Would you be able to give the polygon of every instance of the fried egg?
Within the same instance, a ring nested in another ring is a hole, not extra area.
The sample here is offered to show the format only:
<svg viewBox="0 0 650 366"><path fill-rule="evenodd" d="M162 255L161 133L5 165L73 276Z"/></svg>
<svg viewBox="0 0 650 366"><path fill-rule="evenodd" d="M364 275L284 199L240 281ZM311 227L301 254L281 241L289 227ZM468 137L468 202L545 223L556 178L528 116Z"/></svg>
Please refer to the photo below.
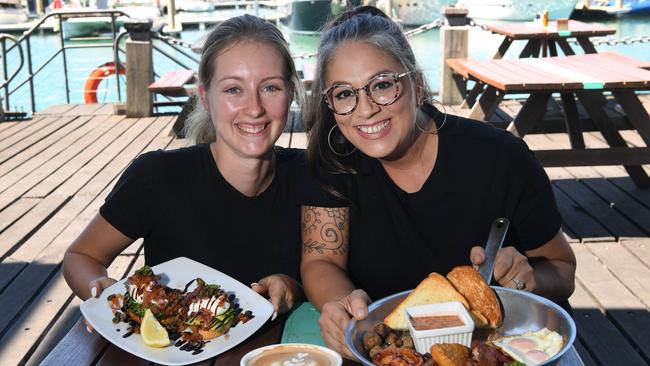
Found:
<svg viewBox="0 0 650 366"><path fill-rule="evenodd" d="M549 359L559 352L563 345L563 338L557 332L544 328L534 332L529 332L519 335L504 337L493 340L490 343L504 352L517 361L524 363L528 366L537 365Z"/></svg>

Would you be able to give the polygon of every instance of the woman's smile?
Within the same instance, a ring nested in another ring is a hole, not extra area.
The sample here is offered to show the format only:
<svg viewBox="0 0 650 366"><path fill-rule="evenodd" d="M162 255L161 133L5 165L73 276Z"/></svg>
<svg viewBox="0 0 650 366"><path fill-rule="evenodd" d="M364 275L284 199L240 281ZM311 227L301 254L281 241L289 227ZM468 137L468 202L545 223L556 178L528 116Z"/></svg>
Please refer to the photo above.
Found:
<svg viewBox="0 0 650 366"><path fill-rule="evenodd" d="M235 126L238 130L246 135L251 135L255 136L260 135L268 131L267 127L270 125L270 121L269 123L264 123L260 124L260 123L255 124L243 123L236 123Z"/></svg>
<svg viewBox="0 0 650 366"><path fill-rule="evenodd" d="M360 136L367 139L378 139L383 137L387 135L390 131L391 127L391 123L390 119L386 119L375 123L359 125L355 126Z"/></svg>

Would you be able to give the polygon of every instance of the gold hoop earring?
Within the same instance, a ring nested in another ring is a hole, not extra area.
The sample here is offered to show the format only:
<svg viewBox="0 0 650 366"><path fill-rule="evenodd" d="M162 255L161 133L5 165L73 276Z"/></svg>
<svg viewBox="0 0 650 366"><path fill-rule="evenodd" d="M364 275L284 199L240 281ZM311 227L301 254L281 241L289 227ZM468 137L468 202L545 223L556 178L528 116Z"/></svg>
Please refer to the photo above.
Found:
<svg viewBox="0 0 650 366"><path fill-rule="evenodd" d="M331 151L336 155L344 157L344 156L348 156L355 152L357 150L356 145L353 150L347 153L340 153L335 150L332 145L331 140L331 136L334 129L338 127L338 124L334 124L330 130L327 139L328 145Z"/></svg>
<svg viewBox="0 0 650 366"><path fill-rule="evenodd" d="M440 105L441 106L443 111L442 113L444 117L443 116L443 121L440 126L441 127L437 127L435 122L435 118L440 112L437 107L436 109L436 113L437 114L432 117L434 128L433 130L427 130L418 124L418 121L416 117L415 124L416 126L421 132L426 133L436 134L439 133L440 129L442 129L445 124L447 120L447 115L445 106L434 98L431 98L432 102L433 102L432 105L436 103ZM435 104L434 107L435 109Z"/></svg>

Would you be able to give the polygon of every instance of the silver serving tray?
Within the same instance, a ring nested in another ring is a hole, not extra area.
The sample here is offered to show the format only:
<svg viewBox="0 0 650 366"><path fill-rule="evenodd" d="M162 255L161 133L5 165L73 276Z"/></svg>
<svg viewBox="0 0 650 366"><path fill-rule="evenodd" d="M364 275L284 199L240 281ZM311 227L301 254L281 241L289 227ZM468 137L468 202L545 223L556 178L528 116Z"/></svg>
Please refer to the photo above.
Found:
<svg viewBox="0 0 650 366"><path fill-rule="evenodd" d="M492 287L503 304L504 320L502 326L494 332L499 336L507 336L520 334L530 331L536 331L545 327L558 333L563 337L564 343L561 351L541 365L556 365L558 361L573 344L576 334L576 328L573 320L566 311L554 303L542 297L527 292L495 286ZM345 335L347 345L354 355L365 365L372 366L372 362L366 358L366 353L363 347L363 336L365 332L371 330L387 316L410 292L410 290L393 295L384 298L371 304L368 309L369 313L365 319L360 321L352 320L347 327Z"/></svg>

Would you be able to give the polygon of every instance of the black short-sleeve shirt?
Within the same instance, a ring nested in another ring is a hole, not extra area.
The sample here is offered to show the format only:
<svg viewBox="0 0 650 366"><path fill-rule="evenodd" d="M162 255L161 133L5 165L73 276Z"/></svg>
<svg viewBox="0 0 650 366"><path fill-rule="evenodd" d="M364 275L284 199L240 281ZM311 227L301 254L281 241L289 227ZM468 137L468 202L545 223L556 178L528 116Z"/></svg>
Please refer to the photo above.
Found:
<svg viewBox="0 0 650 366"><path fill-rule="evenodd" d="M303 150L276 148L276 171L271 185L259 196L247 197L230 185L220 173L208 145L197 145L177 150L148 152L135 159L120 178L100 209L101 215L123 234L133 239L144 238L146 264L153 265L181 256L185 256L214 268L247 284L274 273L283 273L298 279L300 256L300 204L328 206L328 197L316 188L308 174Z"/></svg>
<svg viewBox="0 0 650 366"><path fill-rule="evenodd" d="M348 195L354 203L352 211L349 259L349 273L356 285L367 291L374 300L414 287L431 272L445 274L456 265L470 264L469 256L471 247L485 244L492 221L500 217L507 217L511 223L504 245L514 245L521 252L539 247L553 238L562 224L548 177L538 161L522 140L505 131L494 128L484 123L449 115L439 134L439 149L436 163L431 174L418 192L408 193L399 188L389 177L379 162L360 153L356 156L358 174L350 176ZM444 118L430 106L426 110L441 125Z"/></svg>

